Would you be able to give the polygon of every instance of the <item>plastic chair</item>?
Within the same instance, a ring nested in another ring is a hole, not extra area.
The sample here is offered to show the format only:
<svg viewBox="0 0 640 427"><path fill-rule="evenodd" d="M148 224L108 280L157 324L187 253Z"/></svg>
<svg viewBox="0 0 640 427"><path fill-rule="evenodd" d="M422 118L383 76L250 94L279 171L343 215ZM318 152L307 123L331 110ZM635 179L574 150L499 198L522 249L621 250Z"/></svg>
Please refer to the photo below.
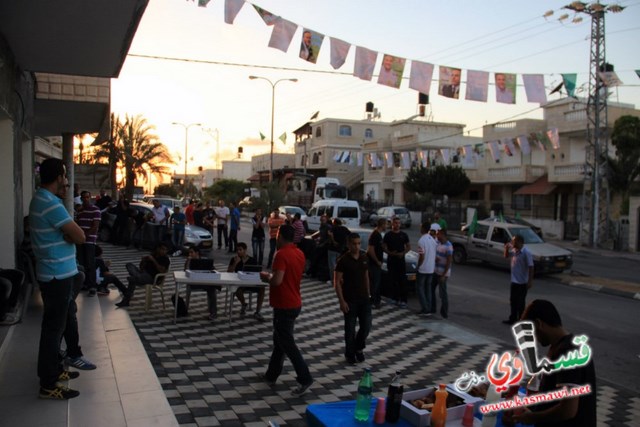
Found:
<svg viewBox="0 0 640 427"><path fill-rule="evenodd" d="M163 311L166 307L164 296L164 287L165 277L172 273L164 273L156 274L154 278L153 283L145 284L145 310L147 313L150 309L152 304L152 291L159 291L162 299Z"/></svg>

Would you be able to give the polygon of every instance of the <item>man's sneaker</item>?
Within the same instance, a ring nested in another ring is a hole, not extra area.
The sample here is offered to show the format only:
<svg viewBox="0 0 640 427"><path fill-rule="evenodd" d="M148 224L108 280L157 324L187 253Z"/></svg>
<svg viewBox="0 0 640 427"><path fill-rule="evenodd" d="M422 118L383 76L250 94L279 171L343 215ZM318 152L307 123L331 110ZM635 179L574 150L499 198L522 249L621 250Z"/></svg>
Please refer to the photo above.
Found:
<svg viewBox="0 0 640 427"><path fill-rule="evenodd" d="M104 296L109 295L110 291L107 287L102 287L97 290L97 294L100 296Z"/></svg>
<svg viewBox="0 0 640 427"><path fill-rule="evenodd" d="M255 320L260 321L258 322L263 322L266 320L260 312L255 312L253 316Z"/></svg>
<svg viewBox="0 0 640 427"><path fill-rule="evenodd" d="M358 362L364 362L365 360L365 356L363 352L361 351L357 351L355 354L355 358L357 361Z"/></svg>
<svg viewBox="0 0 640 427"><path fill-rule="evenodd" d="M276 382L268 379L266 376L266 374L261 373L259 374L258 375L259 379L271 387L275 386Z"/></svg>
<svg viewBox="0 0 640 427"><path fill-rule="evenodd" d="M88 295L90 297L94 297L96 294L97 293L95 288L91 288L90 290L89 288Z"/></svg>
<svg viewBox="0 0 640 427"><path fill-rule="evenodd" d="M43 387L40 387L39 394L39 398L43 399L66 400L79 396L79 392L59 384L55 384L57 385L52 389L47 389Z"/></svg>
<svg viewBox="0 0 640 427"><path fill-rule="evenodd" d="M129 299L125 298L123 298L120 302L115 304L118 308L127 307L129 307L130 304Z"/></svg>
<svg viewBox="0 0 640 427"><path fill-rule="evenodd" d="M240 316L245 316L247 310L248 304L243 304L241 305Z"/></svg>
<svg viewBox="0 0 640 427"><path fill-rule="evenodd" d="M77 378L79 377L80 373L75 371L71 371L63 370L58 377L58 381L66 381Z"/></svg>
<svg viewBox="0 0 640 427"><path fill-rule="evenodd" d="M89 361L85 358L82 356L75 358L67 358L67 361L66 359L68 365L81 370L94 370L96 369L96 365Z"/></svg>
<svg viewBox="0 0 640 427"><path fill-rule="evenodd" d="M301 384L298 384L292 391L292 395L295 396L301 396L310 388L313 383L313 381L309 382L311 383L305 385Z"/></svg>

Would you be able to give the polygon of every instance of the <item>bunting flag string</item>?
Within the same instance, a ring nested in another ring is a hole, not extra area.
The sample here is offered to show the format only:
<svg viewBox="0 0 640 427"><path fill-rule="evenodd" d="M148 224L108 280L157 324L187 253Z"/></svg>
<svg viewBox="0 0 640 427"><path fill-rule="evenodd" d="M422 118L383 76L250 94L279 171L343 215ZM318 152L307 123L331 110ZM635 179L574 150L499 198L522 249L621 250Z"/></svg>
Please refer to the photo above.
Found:
<svg viewBox="0 0 640 427"><path fill-rule="evenodd" d="M224 11L224 22L232 25L245 3L249 3L266 25L273 27L268 46L287 53L298 25L245 0L225 0ZM377 83L394 88L400 88L407 59L385 54L381 66ZM409 88L428 95L433 78L434 64L409 59L411 63L409 82ZM465 100L487 102L489 72L476 70L466 70L467 77ZM459 99L459 94L462 70L441 65L438 89L438 94L451 99ZM353 75L363 80L371 81L378 55L376 51L360 46L356 46L355 61ZM303 27L299 56L310 63L316 63L325 36L321 34ZM516 74L498 72L494 74L496 90L496 101L500 103L516 104ZM543 74L522 74L523 83L528 103L547 103ZM330 64L336 70L344 65L351 47L350 43L330 36ZM550 94L558 92L563 85L569 96L575 97L577 73L561 74L563 81ZM606 87L615 87L623 84L614 71L598 73ZM211 0L197 0L197 6L203 8L207 7ZM639 78L640 70L634 70Z"/></svg>

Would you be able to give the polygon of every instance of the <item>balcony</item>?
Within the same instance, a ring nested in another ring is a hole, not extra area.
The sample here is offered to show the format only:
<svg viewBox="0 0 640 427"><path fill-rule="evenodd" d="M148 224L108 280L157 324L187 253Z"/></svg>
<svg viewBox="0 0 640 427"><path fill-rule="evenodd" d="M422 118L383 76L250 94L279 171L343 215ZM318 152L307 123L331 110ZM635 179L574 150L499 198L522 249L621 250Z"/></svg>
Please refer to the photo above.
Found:
<svg viewBox="0 0 640 427"><path fill-rule="evenodd" d="M526 165L522 166L489 168L488 170L486 183L513 183L532 182L546 173L546 167L540 166L535 166Z"/></svg>
<svg viewBox="0 0 640 427"><path fill-rule="evenodd" d="M579 164L558 165L554 165L550 170L549 181L559 183L582 182L584 179L585 167L585 163L577 163Z"/></svg>

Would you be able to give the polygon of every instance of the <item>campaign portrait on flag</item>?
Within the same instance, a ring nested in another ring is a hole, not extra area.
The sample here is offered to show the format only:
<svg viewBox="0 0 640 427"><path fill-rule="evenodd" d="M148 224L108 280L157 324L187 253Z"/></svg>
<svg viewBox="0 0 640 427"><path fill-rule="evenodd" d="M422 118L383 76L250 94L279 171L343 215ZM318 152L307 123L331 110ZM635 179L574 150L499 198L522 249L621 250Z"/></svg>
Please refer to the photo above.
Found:
<svg viewBox="0 0 640 427"><path fill-rule="evenodd" d="M380 84L399 89L405 65L405 59L386 54L384 54L378 78L377 83Z"/></svg>
<svg viewBox="0 0 640 427"><path fill-rule="evenodd" d="M515 104L516 76L515 74L501 73L495 73L496 101L500 103Z"/></svg>
<svg viewBox="0 0 640 427"><path fill-rule="evenodd" d="M324 35L313 31L304 27L302 34L302 38L300 48L299 57L307 61L315 64L317 60L324 37Z"/></svg>
<svg viewBox="0 0 640 427"><path fill-rule="evenodd" d="M439 77L439 95L441 95L449 98L458 99L459 95L461 78L461 69L443 66L440 66Z"/></svg>
<svg viewBox="0 0 640 427"><path fill-rule="evenodd" d="M468 70L466 80L466 92L465 99L470 100L483 102L487 102L488 95L489 73L484 71Z"/></svg>

